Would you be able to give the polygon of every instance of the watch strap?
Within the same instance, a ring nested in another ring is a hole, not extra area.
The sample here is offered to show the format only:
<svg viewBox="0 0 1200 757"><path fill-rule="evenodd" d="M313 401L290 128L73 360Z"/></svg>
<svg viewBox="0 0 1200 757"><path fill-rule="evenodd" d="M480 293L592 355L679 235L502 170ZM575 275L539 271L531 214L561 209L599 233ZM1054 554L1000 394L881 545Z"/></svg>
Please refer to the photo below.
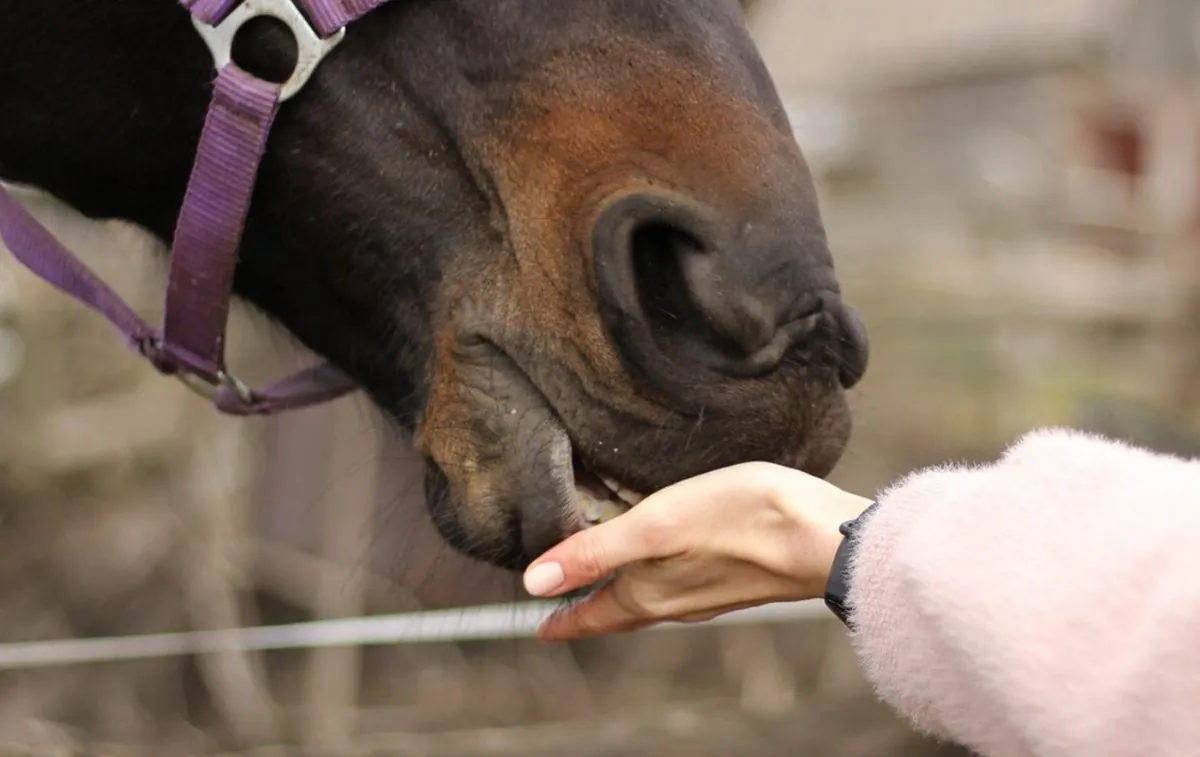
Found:
<svg viewBox="0 0 1200 757"><path fill-rule="evenodd" d="M850 568L858 543L857 537L858 529L872 511L877 507L877 503L873 503L858 516L841 524L838 531L844 536L836 552L825 591L824 599L827 606L850 630L854 630L847 601L850 588Z"/></svg>

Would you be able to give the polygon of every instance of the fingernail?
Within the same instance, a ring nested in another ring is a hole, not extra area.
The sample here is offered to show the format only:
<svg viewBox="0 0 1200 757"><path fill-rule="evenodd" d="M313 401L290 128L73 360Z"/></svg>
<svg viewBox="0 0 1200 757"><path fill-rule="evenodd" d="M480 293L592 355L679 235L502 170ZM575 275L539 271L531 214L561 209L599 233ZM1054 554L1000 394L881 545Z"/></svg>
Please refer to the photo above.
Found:
<svg viewBox="0 0 1200 757"><path fill-rule="evenodd" d="M548 562L534 566L524 574L524 585L528 593L535 596L545 596L561 586L565 579L564 573L560 564L556 562Z"/></svg>

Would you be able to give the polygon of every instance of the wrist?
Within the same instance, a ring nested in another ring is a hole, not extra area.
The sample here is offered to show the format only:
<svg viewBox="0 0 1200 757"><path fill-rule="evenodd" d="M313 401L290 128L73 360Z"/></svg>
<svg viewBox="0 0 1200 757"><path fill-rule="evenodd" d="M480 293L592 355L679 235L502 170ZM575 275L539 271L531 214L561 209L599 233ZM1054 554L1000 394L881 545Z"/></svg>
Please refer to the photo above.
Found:
<svg viewBox="0 0 1200 757"><path fill-rule="evenodd" d="M853 521L873 504L871 500L849 493L838 491L839 496L813 518L812 528L815 534L814 559L818 572L817 578L819 586L813 597L822 597L829 579L835 559L845 540L842 526L848 522Z"/></svg>
<svg viewBox="0 0 1200 757"><path fill-rule="evenodd" d="M872 504L871 500L843 491L821 479L810 479L811 485L790 486L777 492L781 508L788 513L789 526L787 530L789 575L796 584L798 599L818 599L824 596L835 559L844 539L840 529L842 524L855 519Z"/></svg>

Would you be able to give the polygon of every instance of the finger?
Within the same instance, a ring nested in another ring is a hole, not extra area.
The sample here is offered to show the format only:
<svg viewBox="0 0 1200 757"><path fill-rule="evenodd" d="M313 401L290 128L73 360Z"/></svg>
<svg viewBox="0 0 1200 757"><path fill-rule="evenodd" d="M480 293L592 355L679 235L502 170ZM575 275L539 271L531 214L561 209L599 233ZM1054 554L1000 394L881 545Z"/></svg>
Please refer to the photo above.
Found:
<svg viewBox="0 0 1200 757"><path fill-rule="evenodd" d="M779 475L775 466L748 463L712 472L678 482L651 495L630 511L609 521L573 535L541 556L530 565L524 576L525 589L532 595L545 597L556 596L590 585L628 564L678 555L687 543L706 540L699 532L712 531L715 521L707 517L682 517L683 512L689 510L696 516L696 509L727 500L723 490L746 486L746 480Z"/></svg>
<svg viewBox="0 0 1200 757"><path fill-rule="evenodd" d="M648 518L636 509L611 520L574 534L542 555L527 568L524 575L524 584L527 592L534 596L546 597L559 596L567 592L591 585L630 564L665 556L672 551L670 541L661 537L665 530L652 526L653 518Z"/></svg>
<svg viewBox="0 0 1200 757"><path fill-rule="evenodd" d="M560 641L634 631L654 623L653 619L625 604L610 584L582 600L559 609L546 619L539 628L537 635L541 641Z"/></svg>

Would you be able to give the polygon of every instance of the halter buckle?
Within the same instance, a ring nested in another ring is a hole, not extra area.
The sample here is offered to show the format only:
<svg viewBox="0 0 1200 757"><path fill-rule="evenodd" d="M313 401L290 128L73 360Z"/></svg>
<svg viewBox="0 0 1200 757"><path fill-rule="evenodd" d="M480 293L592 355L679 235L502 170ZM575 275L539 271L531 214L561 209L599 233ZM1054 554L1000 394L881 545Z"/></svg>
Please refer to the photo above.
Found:
<svg viewBox="0 0 1200 757"><path fill-rule="evenodd" d="M238 30L251 19L262 17L272 17L286 24L292 33L297 45L297 60L292 74L281 87L280 102L290 99L305 86L322 61L345 38L345 27L341 28L327 38L322 38L310 24L292 0L243 0L221 22L214 26L205 23L193 16L193 23L213 56L215 67L219 71L231 62L233 42Z"/></svg>

